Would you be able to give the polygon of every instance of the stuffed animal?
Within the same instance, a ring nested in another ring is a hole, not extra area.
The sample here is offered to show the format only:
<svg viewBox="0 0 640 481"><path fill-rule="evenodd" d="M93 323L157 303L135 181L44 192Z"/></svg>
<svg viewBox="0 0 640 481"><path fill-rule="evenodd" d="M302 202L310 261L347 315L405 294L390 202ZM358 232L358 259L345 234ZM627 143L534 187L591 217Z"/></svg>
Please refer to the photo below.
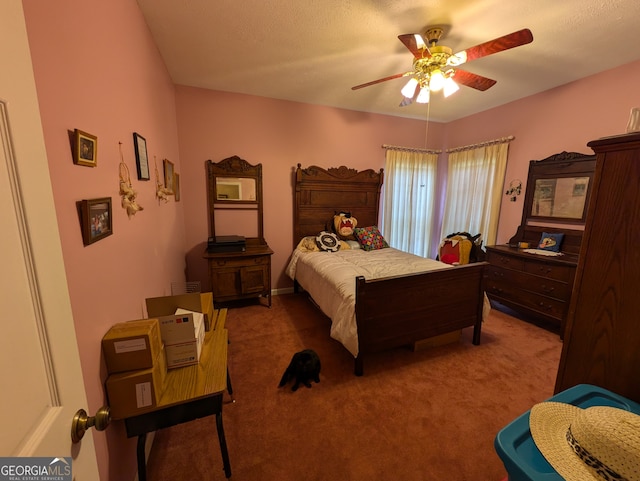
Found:
<svg viewBox="0 0 640 481"><path fill-rule="evenodd" d="M442 240L439 249L439 260L447 264L460 265L476 262L484 260L485 254L481 248L482 242L480 233L474 236L466 232L458 232L449 235Z"/></svg>
<svg viewBox="0 0 640 481"><path fill-rule="evenodd" d="M354 234L354 230L358 223L357 219L352 216L350 212L339 212L334 215L333 220L333 229L337 235L341 240L355 240Z"/></svg>

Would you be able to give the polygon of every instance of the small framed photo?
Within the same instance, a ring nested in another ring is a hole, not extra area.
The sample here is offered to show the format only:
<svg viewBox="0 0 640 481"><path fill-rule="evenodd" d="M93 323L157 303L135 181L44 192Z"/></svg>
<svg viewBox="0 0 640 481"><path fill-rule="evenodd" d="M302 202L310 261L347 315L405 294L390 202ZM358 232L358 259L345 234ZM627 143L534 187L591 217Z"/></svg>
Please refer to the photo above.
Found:
<svg viewBox="0 0 640 481"><path fill-rule="evenodd" d="M82 131L78 129L75 129L74 134L73 157L75 164L92 167L97 167L97 137L91 134Z"/></svg>
<svg viewBox="0 0 640 481"><path fill-rule="evenodd" d="M135 151L138 180L150 180L150 176L148 156L147 151L146 139L139 134L134 132L133 136Z"/></svg>
<svg viewBox="0 0 640 481"><path fill-rule="evenodd" d="M178 173L174 173L174 191L175 201L178 202L180 201L180 177Z"/></svg>
<svg viewBox="0 0 640 481"><path fill-rule="evenodd" d="M170 191L172 196L174 193L174 164L167 159L163 159L164 175L164 180L165 188Z"/></svg>
<svg viewBox="0 0 640 481"><path fill-rule="evenodd" d="M89 245L109 236L113 233L112 224L112 207L111 196L104 198L98 198L79 201L77 202L80 218L83 241L85 246Z"/></svg>

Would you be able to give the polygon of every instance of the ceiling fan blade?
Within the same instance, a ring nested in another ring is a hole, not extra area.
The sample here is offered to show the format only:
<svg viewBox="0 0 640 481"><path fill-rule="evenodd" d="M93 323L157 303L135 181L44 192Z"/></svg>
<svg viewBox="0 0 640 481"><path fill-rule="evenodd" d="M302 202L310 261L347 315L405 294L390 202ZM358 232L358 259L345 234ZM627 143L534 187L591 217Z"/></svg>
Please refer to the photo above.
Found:
<svg viewBox="0 0 640 481"><path fill-rule="evenodd" d="M410 72L406 72L393 75L383 78L368 82L363 84L357 85L351 88L353 90L361 89L362 88L380 83L390 80L403 77L414 73L411 70Z"/></svg>
<svg viewBox="0 0 640 481"><path fill-rule="evenodd" d="M522 29L522 30L491 40L467 49L454 55L460 59L459 64L471 61L483 57L513 48L533 42L533 35L529 29Z"/></svg>
<svg viewBox="0 0 640 481"><path fill-rule="evenodd" d="M490 88L497 83L496 81L473 73L458 69L456 69L453 77L454 81L460 84L482 91L484 91Z"/></svg>
<svg viewBox="0 0 640 481"><path fill-rule="evenodd" d="M399 39L416 58L427 58L431 57L431 54L426 43L422 37L418 34L403 34L398 36Z"/></svg>

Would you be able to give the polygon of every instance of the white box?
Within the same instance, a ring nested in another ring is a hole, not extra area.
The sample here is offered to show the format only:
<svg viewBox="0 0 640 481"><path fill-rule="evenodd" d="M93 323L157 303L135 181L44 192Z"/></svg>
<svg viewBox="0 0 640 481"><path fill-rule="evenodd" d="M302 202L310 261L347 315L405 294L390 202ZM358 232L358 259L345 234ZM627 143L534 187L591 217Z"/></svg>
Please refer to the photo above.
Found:
<svg viewBox="0 0 640 481"><path fill-rule="evenodd" d="M198 326L192 312L188 311L179 310L183 312L181 313L158 317L162 341L166 344L173 344L181 342L190 341L194 339L198 330ZM198 317L200 325L202 322L202 317Z"/></svg>
<svg viewBox="0 0 640 481"><path fill-rule="evenodd" d="M195 322L193 313L189 312L166 317L165 329L172 337L170 341L165 340L165 349L168 369L198 364L201 353L205 335L205 323L201 315L199 322ZM194 332L189 329L195 329L196 334L187 335L188 332ZM175 322L170 322L173 317Z"/></svg>

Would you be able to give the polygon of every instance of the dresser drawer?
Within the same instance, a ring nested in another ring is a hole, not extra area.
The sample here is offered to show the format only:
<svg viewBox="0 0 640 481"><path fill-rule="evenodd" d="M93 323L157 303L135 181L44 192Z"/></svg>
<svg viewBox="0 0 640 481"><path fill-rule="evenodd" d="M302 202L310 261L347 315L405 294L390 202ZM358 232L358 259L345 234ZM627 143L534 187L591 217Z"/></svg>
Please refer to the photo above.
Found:
<svg viewBox="0 0 640 481"><path fill-rule="evenodd" d="M571 293L570 283L548 278L543 278L526 272L514 271L491 265L487 267L486 274L487 280L506 283L516 288L551 297L561 300L568 299Z"/></svg>
<svg viewBox="0 0 640 481"><path fill-rule="evenodd" d="M565 315L568 305L564 301L525 290L506 281L489 280L485 285L485 291L490 297L493 295L498 298L502 298L542 314L548 317L561 321Z"/></svg>
<svg viewBox="0 0 640 481"><path fill-rule="evenodd" d="M514 256L512 256L499 254L492 251L488 251L486 259L492 266L499 266L510 269L522 271L524 270L525 260Z"/></svg>
<svg viewBox="0 0 640 481"><path fill-rule="evenodd" d="M266 255L265 256L245 257L240 257L236 258L230 257L218 259L210 259L210 266L213 268L227 268L246 267L260 265L268 265L270 262L270 256Z"/></svg>
<svg viewBox="0 0 640 481"><path fill-rule="evenodd" d="M539 262L527 260L525 263L524 270L529 273L548 278L560 280L566 282L572 283L575 272L575 268L567 266L544 264Z"/></svg>

